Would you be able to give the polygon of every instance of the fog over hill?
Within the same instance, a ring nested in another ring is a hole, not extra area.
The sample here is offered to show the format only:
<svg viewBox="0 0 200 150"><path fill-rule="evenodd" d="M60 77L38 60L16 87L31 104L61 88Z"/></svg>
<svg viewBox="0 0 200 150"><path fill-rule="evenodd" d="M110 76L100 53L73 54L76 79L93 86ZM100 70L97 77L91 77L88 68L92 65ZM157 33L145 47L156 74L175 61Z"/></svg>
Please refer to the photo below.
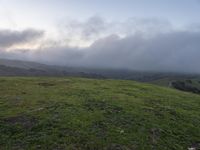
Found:
<svg viewBox="0 0 200 150"><path fill-rule="evenodd" d="M0 150L34 149L101 150L161 150L168 149L177 150L181 149L195 150L200 149L200 31L200 0L94 0L0 0Z"/></svg>
<svg viewBox="0 0 200 150"><path fill-rule="evenodd" d="M77 67L92 68L98 69L102 68L160 72L193 73L200 73L200 63L199 59L200 53L200 23L198 19L200 15L200 4L197 0L183 1L174 0L173 2L151 2L147 0L137 1L117 1L111 0L107 1L103 0L101 2L86 0L86 2L74 0L64 1L58 3L51 0L51 2L37 0L32 2L23 0L14 1L8 0L9 1L1 0L0 3L0 58L35 62L50 65ZM79 5L80 9L76 10Z"/></svg>
<svg viewBox="0 0 200 150"><path fill-rule="evenodd" d="M118 79L133 80L145 82L149 82L166 79L173 80L188 79L192 79L199 78L199 74L178 73L168 72L161 72L145 71L141 71L135 70L135 71L126 69L122 69L100 68L94 68L78 67L62 66L48 65L34 62L24 61L5 59L0 59L0 76L70 76L85 77L103 79Z"/></svg>
<svg viewBox="0 0 200 150"><path fill-rule="evenodd" d="M130 36L123 38L113 35L100 39L94 42L91 46L83 48L77 47L62 47L58 46L35 50L33 51L29 50L25 51L18 50L12 51L5 51L1 50L0 53L1 57L6 58L34 61L47 64L54 65L61 65L81 67L104 68L108 68L121 69L121 68L134 70L157 71L187 72L192 73L200 73L200 64L199 59L200 53L199 49L200 45L200 32L192 32L186 31L184 32L173 32L165 34L158 34L151 38L146 39L143 35L138 35Z"/></svg>

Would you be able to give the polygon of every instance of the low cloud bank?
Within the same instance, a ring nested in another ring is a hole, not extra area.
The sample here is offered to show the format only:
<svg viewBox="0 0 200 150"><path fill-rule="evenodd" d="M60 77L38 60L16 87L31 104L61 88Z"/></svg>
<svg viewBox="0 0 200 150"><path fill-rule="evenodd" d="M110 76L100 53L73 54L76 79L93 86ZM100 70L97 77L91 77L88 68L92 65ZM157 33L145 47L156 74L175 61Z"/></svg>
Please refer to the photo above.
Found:
<svg viewBox="0 0 200 150"><path fill-rule="evenodd" d="M20 31L6 30L0 30L0 48L7 48L14 45L19 44L23 44L34 40L42 36L43 35L43 31L36 30L32 29L27 29L25 30Z"/></svg>
<svg viewBox="0 0 200 150"><path fill-rule="evenodd" d="M196 73L200 73L200 31L198 30L187 29L183 30L169 30L166 32L154 32L154 34L150 36L147 36L146 32L141 32L139 31L132 34L128 34L123 37L117 34L113 34L101 37L94 41L90 46L86 47L81 47L61 46L57 45L44 48L39 48L36 50L26 50L0 51L0 58L6 58L17 59L33 61L54 65L60 65L84 67L103 68L119 68L135 70L156 71L166 71L179 72ZM12 34L16 36L12 37L10 32L7 36L8 42L3 41L1 37L0 38L0 47L5 47L13 44L14 43L27 41L42 35L41 32L25 31L20 33L21 36L17 36L16 33ZM101 26L95 28L91 25L93 29L89 29L84 27L84 33L88 36L93 36L93 30L96 35L99 33L98 30L105 30L105 23L100 19L96 19L94 17L92 21L91 19L92 24L101 22ZM3 34L0 31L0 36ZM80 27L80 24L76 25Z"/></svg>

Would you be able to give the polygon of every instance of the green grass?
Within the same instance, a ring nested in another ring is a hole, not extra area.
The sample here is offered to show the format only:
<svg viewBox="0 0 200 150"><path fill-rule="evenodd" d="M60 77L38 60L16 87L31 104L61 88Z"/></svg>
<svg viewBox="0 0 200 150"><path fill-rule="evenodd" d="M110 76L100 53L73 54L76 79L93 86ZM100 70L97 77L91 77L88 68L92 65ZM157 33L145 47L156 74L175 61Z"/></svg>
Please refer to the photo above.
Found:
<svg viewBox="0 0 200 150"><path fill-rule="evenodd" d="M0 149L71 149L87 149L91 150L100 149L119 149L130 150L134 149L145 150L157 149L164 150L188 149L187 148L200 143L200 96L193 94L179 91L172 89L148 84L144 84L132 81L114 80L98 80L77 78L11 78L2 77L0 80Z"/></svg>
<svg viewBox="0 0 200 150"><path fill-rule="evenodd" d="M174 81L176 81L176 80L168 78L161 78L163 79L154 80L150 82L149 83L157 85L166 87L170 87L170 83Z"/></svg>
<svg viewBox="0 0 200 150"><path fill-rule="evenodd" d="M162 79L156 80L149 82L149 83L161 86L174 88L177 89L184 91L190 92L193 93L200 94L200 79L198 78L186 79L188 78L183 79L179 78L173 79L168 78L164 78ZM176 86L172 85L175 84L176 84ZM180 86L177 86L178 85Z"/></svg>

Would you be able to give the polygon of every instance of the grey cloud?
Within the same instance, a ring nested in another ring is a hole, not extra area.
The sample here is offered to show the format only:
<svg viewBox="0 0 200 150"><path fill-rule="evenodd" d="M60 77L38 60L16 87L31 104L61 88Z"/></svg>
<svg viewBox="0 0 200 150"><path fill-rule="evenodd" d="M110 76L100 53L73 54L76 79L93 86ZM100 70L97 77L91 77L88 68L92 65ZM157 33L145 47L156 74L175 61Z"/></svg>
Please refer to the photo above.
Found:
<svg viewBox="0 0 200 150"><path fill-rule="evenodd" d="M86 37L93 35L97 35L101 33L100 32L104 31L106 28L106 23L104 19L100 17L96 16L90 18L89 19L84 25L84 27L82 32L83 36L87 36Z"/></svg>
<svg viewBox="0 0 200 150"><path fill-rule="evenodd" d="M191 24L185 28L189 29L188 30L192 29L193 31L200 32L200 22L196 22L196 23Z"/></svg>
<svg viewBox="0 0 200 150"><path fill-rule="evenodd" d="M32 41L42 36L43 35L43 31L36 30L32 29L29 29L21 31L3 30L0 30L0 47L2 48L6 48L12 46L16 44L21 44Z"/></svg>
<svg viewBox="0 0 200 150"><path fill-rule="evenodd" d="M76 66L88 67L107 68L123 68L135 70L162 71L185 72L193 72L200 73L200 63L199 59L200 53L200 32L188 31L172 31L174 32L162 33L158 33L152 37L146 38L144 33L138 34L121 38L116 35L112 35L98 40L94 42L91 46L86 48L68 47L54 47L41 50L27 52L20 55L23 59L42 62L44 63L61 65ZM7 57L12 57L17 55L6 53ZM19 51L18 54L19 57Z"/></svg>
<svg viewBox="0 0 200 150"><path fill-rule="evenodd" d="M131 36L121 39L114 37L112 41L110 38L101 40L95 43L90 47L92 52L94 49L94 53L90 53L90 57L93 63L89 63L86 59L85 61L87 65L95 65L100 67L125 68L137 70L146 70L163 71L186 72L200 72L199 66L200 64L199 58L200 54L200 32L182 31L173 31L175 32L157 34L157 35L151 38L145 38L143 35Z"/></svg>
<svg viewBox="0 0 200 150"><path fill-rule="evenodd" d="M117 22L115 21L108 21L104 18L98 16L94 16L92 17L91 17L85 21L71 20L70 22L69 20L64 23L60 23L59 27L60 33L63 37L69 41L77 40L77 38L80 40L85 41L90 40L94 41L104 37L112 34L116 34L125 37L123 36L128 36L139 33L140 34L146 34L146 36L151 36L158 33L163 32L167 32L171 31L173 27L169 21L155 18L130 18L126 20Z"/></svg>
<svg viewBox="0 0 200 150"><path fill-rule="evenodd" d="M169 21L155 18L131 18L121 23L120 25L122 29L121 30L127 34L125 35L129 34L127 35L133 34L139 32L144 34L151 35L156 34L160 32L169 32L173 28L171 23Z"/></svg>
<svg viewBox="0 0 200 150"><path fill-rule="evenodd" d="M59 43L48 48L42 48L33 51L29 50L23 51L16 50L11 52L0 51L0 57L36 61L53 65L81 66L84 67L109 68L123 68L135 70L163 71L184 72L193 72L200 73L200 63L199 59L200 53L200 31L198 25L194 28L186 28L182 31L174 29L172 25L167 21L161 21L157 19L137 19L133 18L127 21L121 23L107 22L100 17L95 16L83 22L77 21L72 22L68 29L72 33L67 36L73 39L72 35L81 34L81 36L92 38L94 41L92 45L88 47L82 47L59 46ZM0 38L0 44L3 43L6 47L21 42L25 42L34 39L42 34L39 32L30 32L26 31L13 34L9 33L6 37L11 40L5 40L10 42L2 42L2 38ZM124 38L120 35L124 33ZM104 36L100 36L100 34L104 34ZM0 37L2 35L0 31ZM14 37L10 36L14 34Z"/></svg>
<svg viewBox="0 0 200 150"><path fill-rule="evenodd" d="M103 32L105 32L108 27L108 24L105 19L98 16L93 16L91 17L85 21L82 21L72 20L66 23L65 24L65 29L62 29L66 31L68 35L73 35L75 34L80 36L85 39L94 38L94 36L97 36Z"/></svg>

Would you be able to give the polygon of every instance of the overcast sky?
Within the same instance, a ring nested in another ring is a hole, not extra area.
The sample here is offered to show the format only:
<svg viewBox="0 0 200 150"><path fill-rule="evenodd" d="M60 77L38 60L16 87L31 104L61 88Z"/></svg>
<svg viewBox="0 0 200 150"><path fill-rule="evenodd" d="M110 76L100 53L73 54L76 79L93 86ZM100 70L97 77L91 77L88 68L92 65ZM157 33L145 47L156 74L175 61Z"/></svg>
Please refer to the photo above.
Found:
<svg viewBox="0 0 200 150"><path fill-rule="evenodd" d="M183 72L200 72L200 62L199 58L200 54L200 0L0 0L0 58L7 58L37 61L50 64L92 67L126 68L136 70L172 71Z"/></svg>

